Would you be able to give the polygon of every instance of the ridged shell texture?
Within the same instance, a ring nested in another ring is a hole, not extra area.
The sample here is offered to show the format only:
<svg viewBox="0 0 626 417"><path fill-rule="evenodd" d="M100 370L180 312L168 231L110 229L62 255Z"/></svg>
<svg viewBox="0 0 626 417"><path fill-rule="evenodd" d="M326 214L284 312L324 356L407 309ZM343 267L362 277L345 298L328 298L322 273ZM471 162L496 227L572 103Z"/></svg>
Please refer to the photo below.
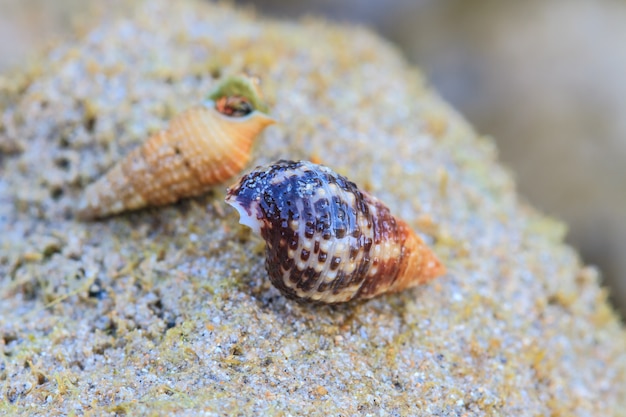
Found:
<svg viewBox="0 0 626 417"><path fill-rule="evenodd" d="M238 210L242 223L259 232L266 242L266 267L272 283L287 297L302 302L337 303L357 299L368 299L387 292L396 292L429 281L446 272L445 268L433 253L405 222L391 215L389 209L376 198L358 189L354 183L326 167L305 161L284 161L258 168L241 178L239 182L229 189L226 202Z"/></svg>
<svg viewBox="0 0 626 417"><path fill-rule="evenodd" d="M79 207L78 216L85 219L103 217L148 206L160 206L175 202L182 198L202 194L214 186L240 173L250 159L252 145L256 137L266 126L275 122L272 118L252 108L250 103L240 96L219 98L217 103L208 99L204 104L195 106L174 117L167 128L153 135L116 165L103 177L88 187Z"/></svg>

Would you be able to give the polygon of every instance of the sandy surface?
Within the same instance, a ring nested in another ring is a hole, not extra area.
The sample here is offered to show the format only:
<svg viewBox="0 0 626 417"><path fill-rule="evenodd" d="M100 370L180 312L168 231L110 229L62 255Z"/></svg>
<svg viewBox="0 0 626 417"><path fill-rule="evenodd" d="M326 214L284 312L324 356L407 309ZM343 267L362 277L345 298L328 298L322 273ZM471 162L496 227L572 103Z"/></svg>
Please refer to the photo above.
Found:
<svg viewBox="0 0 626 417"><path fill-rule="evenodd" d="M518 198L511 175L499 165L493 143L475 132L427 87L417 71L406 64L397 51L364 29L336 27L320 21L274 22L226 7L194 2L149 1L123 19L103 20L69 43L55 47L33 67L0 79L0 415L104 414L203 415L571 415L620 415L626 407L626 335L606 302L595 271L580 264L577 254L562 243L565 226L537 213ZM72 213L83 188L176 113L200 101L223 76L244 70L260 75L272 114L283 123L268 128L258 141L250 167L281 158L320 160L378 196L420 233L449 268L447 275L426 286L366 302L334 307L307 307L288 301L269 284L263 264L263 243L238 223L238 215L223 203L226 183L205 196L160 209L150 209L96 222L78 222Z"/></svg>

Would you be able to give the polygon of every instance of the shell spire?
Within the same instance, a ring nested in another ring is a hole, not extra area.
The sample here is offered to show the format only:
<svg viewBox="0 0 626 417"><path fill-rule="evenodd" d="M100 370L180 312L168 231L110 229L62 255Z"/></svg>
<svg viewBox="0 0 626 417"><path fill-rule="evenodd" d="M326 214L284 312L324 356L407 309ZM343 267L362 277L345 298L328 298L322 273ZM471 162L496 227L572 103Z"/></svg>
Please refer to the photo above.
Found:
<svg viewBox="0 0 626 417"><path fill-rule="evenodd" d="M202 194L212 187L240 173L249 161L254 140L261 131L276 121L258 109L266 109L260 100L258 90L250 79L242 77L231 77L223 82L204 103L191 107L173 118L166 129L154 134L117 164L104 176L87 188L76 214L83 219L101 218L125 211L173 203L183 198Z"/></svg>
<svg viewBox="0 0 626 417"><path fill-rule="evenodd" d="M336 303L359 299L368 299L387 292L397 292L429 281L445 273L445 268L432 251L404 221L393 216L384 204L329 168L306 161L281 161L271 165L257 168L245 176L227 191L226 201L240 213L240 222L261 234L266 243L266 268L273 284L288 298L303 302Z"/></svg>

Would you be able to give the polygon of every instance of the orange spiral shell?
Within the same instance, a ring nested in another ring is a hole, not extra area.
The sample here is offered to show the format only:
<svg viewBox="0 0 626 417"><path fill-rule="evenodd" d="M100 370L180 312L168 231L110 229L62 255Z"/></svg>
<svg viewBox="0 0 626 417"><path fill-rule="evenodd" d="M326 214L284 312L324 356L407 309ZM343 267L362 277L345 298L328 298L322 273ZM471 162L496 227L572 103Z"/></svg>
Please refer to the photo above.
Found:
<svg viewBox="0 0 626 417"><path fill-rule="evenodd" d="M397 292L429 281L445 273L445 268L435 255L405 222L391 215L388 208L376 198L358 189L356 185L328 168L305 161L280 161L269 166L258 168L241 178L239 182L228 190L226 202L236 208L240 215L240 222L259 232L266 242L266 268L273 284L287 297L301 302L338 303L356 299L368 299L387 292Z"/></svg>
<svg viewBox="0 0 626 417"><path fill-rule="evenodd" d="M222 110L228 109L231 115L221 114L216 108L216 103L211 100L189 109L172 119L167 129L155 134L116 165L103 177L87 188L78 210L79 217L86 219L103 217L148 206L160 206L175 202L182 198L202 194L215 185L238 174L248 163L254 139L269 124L275 123L274 119L258 111L253 111L244 116L229 107L229 102L223 98L220 103Z"/></svg>

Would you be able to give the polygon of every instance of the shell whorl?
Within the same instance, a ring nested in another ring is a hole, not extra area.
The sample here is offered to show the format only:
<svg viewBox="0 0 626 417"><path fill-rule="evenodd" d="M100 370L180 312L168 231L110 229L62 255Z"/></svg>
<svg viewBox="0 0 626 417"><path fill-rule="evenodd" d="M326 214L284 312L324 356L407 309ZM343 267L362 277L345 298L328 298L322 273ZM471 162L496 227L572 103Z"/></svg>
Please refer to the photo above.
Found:
<svg viewBox="0 0 626 417"><path fill-rule="evenodd" d="M87 188L78 209L77 215L84 219L104 217L125 211L138 209L148 206L159 206L169 204L184 198L202 194L212 187L240 173L249 161L254 140L261 131L276 120L253 108L253 101L239 94L234 96L226 96L208 100L181 113L173 118L166 129L154 134L117 164L104 176Z"/></svg>
<svg viewBox="0 0 626 417"><path fill-rule="evenodd" d="M241 178L239 182L228 190L226 202L238 210L242 223L259 232L266 242L266 267L272 283L288 298L306 302L337 303L357 299L368 299L383 293L399 291L428 281L446 272L445 268L433 253L405 222L391 215L388 208L374 197L359 189L354 183L326 167L305 161L280 161L269 166L258 168Z"/></svg>

